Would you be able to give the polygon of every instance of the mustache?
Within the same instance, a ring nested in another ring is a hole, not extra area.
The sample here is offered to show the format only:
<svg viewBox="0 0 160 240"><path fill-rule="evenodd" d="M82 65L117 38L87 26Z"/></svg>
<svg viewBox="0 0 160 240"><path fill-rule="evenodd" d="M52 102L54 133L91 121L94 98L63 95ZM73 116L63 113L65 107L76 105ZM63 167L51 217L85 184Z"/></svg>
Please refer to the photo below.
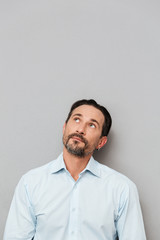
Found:
<svg viewBox="0 0 160 240"><path fill-rule="evenodd" d="M77 133L72 133L74 134L70 134L68 137L68 142L69 140L69 139L73 137L77 137L81 139L83 143L84 142L86 146L88 143L88 141L81 135Z"/></svg>

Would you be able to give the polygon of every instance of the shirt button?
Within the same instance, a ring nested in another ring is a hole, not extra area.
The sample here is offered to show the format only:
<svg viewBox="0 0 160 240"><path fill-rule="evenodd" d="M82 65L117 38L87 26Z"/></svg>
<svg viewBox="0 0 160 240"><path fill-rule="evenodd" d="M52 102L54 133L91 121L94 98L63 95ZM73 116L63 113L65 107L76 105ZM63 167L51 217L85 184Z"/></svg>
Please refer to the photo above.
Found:
<svg viewBox="0 0 160 240"><path fill-rule="evenodd" d="M73 208L72 211L73 212L77 209Z"/></svg>

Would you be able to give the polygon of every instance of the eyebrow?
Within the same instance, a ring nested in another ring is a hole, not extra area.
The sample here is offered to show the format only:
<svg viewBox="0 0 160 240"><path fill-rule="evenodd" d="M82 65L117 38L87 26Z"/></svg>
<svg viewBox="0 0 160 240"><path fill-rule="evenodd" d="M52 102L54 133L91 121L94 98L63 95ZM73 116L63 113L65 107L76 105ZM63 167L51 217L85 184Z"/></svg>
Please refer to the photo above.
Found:
<svg viewBox="0 0 160 240"><path fill-rule="evenodd" d="M82 116L82 114L76 113L77 114L73 114L72 117L77 116Z"/></svg>
<svg viewBox="0 0 160 240"><path fill-rule="evenodd" d="M97 124L100 128L100 125L98 121L94 119L90 119L91 123L92 122L98 123ZM83 115L79 113L75 113L77 114L73 114L72 117L77 116L78 116L82 117Z"/></svg>

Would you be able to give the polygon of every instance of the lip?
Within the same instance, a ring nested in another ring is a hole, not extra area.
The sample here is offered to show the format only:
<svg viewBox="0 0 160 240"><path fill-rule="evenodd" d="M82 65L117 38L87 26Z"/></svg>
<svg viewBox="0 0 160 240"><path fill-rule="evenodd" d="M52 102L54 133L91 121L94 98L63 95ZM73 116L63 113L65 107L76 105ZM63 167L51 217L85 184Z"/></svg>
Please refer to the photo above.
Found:
<svg viewBox="0 0 160 240"><path fill-rule="evenodd" d="M83 141L81 138L75 136L73 136L72 139L80 142L84 142Z"/></svg>

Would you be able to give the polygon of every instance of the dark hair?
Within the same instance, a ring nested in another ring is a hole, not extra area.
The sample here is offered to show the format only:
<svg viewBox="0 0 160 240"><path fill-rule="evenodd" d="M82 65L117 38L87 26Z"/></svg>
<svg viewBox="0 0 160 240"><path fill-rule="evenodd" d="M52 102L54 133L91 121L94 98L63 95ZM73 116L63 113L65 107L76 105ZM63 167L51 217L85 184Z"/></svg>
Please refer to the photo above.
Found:
<svg viewBox="0 0 160 240"><path fill-rule="evenodd" d="M73 110L82 105L90 105L100 110L104 116L105 119L102 130L102 135L100 136L107 136L110 130L112 122L112 119L109 113L106 108L98 104L95 100L91 99L90 100L84 99L82 100L76 101L71 107L70 111L66 120L66 124L67 123L72 114Z"/></svg>

